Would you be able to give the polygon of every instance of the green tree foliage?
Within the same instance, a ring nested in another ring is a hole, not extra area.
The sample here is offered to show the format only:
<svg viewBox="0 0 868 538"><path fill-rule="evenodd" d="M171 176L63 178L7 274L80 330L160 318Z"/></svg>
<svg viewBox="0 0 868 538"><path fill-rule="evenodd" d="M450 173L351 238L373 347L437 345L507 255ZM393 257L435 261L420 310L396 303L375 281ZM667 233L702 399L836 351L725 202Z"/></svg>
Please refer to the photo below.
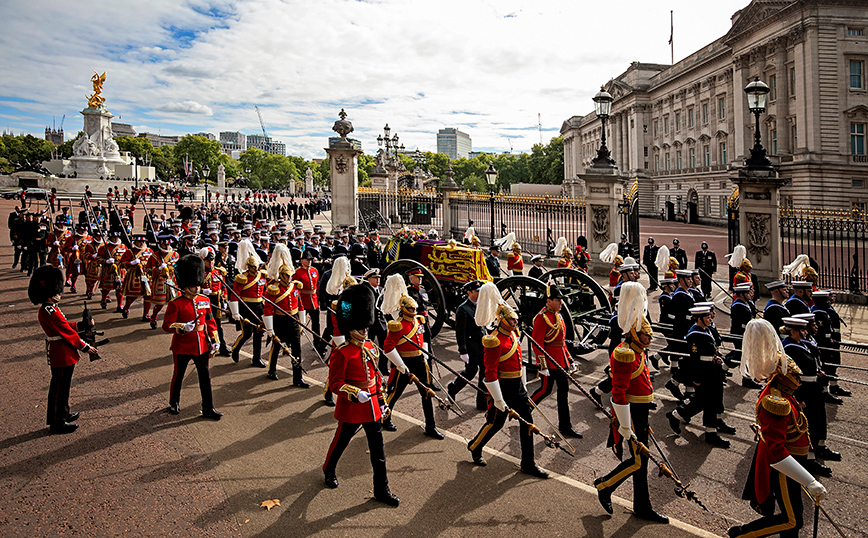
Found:
<svg viewBox="0 0 868 538"><path fill-rule="evenodd" d="M327 188L330 184L330 162L328 157L324 158L318 166L319 170L319 182L315 182L316 184Z"/></svg>
<svg viewBox="0 0 868 538"><path fill-rule="evenodd" d="M141 137L134 137L122 136L115 139L119 147L119 151L128 151L132 156L150 163L154 167L158 179L166 181L179 176L179 172L174 163L174 158L173 147L168 145L155 148L148 139ZM183 170L182 166L179 170Z"/></svg>
<svg viewBox="0 0 868 538"><path fill-rule="evenodd" d="M0 157L7 161L6 168L14 167L15 162L24 165L25 163L38 164L50 159L55 147L53 143L30 135L22 136L15 136L5 135L0 138Z"/></svg>
<svg viewBox="0 0 868 538"><path fill-rule="evenodd" d="M299 172L293 160L283 155L276 155L267 153L257 148L250 148L240 156L241 169L250 171L250 187L255 188L282 189L287 188L292 183L298 180Z"/></svg>
<svg viewBox="0 0 868 538"><path fill-rule="evenodd" d="M216 183L217 166L220 164L219 157L221 154L221 144L215 140L211 140L203 136L189 135L185 135L181 139L174 147L173 151L172 162L177 170L184 171L184 160L186 159L193 163L193 167L199 174L201 179L204 175L202 171L206 163L209 169L208 182Z"/></svg>
<svg viewBox="0 0 868 538"><path fill-rule="evenodd" d="M69 159L73 154L73 145L76 139L83 134L83 131L79 131L78 134L73 137L68 139L62 144L57 147L63 159Z"/></svg>

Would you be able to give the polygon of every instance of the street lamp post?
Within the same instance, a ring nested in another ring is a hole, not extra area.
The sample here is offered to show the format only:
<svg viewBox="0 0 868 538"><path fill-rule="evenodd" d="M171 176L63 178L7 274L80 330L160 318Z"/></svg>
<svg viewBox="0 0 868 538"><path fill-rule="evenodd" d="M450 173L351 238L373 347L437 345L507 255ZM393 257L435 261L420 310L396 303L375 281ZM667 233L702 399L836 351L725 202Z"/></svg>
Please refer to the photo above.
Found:
<svg viewBox="0 0 868 538"><path fill-rule="evenodd" d="M210 168L207 163L202 166L202 172L204 177L205 187L204 195L204 199L206 206L209 202L208 197L208 179L210 172Z"/></svg>
<svg viewBox="0 0 868 538"><path fill-rule="evenodd" d="M489 187L490 211L490 230L491 244L494 243L494 189L497 179L497 170L493 167L493 163L491 161L488 168L484 173Z"/></svg>
<svg viewBox="0 0 868 538"><path fill-rule="evenodd" d="M754 137L755 143L753 147L750 151L750 156L745 162L747 168L751 170L764 169L771 169L771 163L766 156L766 151L761 144L760 122L759 117L765 111L767 102L767 97L770 91L769 87L757 77L744 88L744 92L747 94L748 108L755 116L755 132Z"/></svg>
<svg viewBox="0 0 868 538"><path fill-rule="evenodd" d="M138 179L139 171L138 173L139 163L139 158L134 156L133 159L135 190L138 191Z"/></svg>
<svg viewBox="0 0 868 538"><path fill-rule="evenodd" d="M615 162L612 158L609 150L606 145L606 123L611 111L611 106L614 99L602 86L601 89L593 98L595 105L595 112L601 121L601 145L598 150L597 157L592 160L592 168L615 168Z"/></svg>

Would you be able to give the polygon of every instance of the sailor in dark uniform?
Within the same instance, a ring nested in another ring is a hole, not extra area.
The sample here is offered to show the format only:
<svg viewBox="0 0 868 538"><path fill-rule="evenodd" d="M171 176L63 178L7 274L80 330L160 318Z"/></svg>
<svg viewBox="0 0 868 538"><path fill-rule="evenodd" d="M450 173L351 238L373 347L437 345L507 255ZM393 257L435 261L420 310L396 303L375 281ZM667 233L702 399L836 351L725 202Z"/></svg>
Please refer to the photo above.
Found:
<svg viewBox="0 0 868 538"><path fill-rule="evenodd" d="M803 314L810 313L810 308L813 304L812 296L813 290L813 283L805 281L792 281L793 291L793 295L786 301L785 305L790 315Z"/></svg>
<svg viewBox="0 0 868 538"><path fill-rule="evenodd" d="M676 277L678 286L672 295L669 306L673 321L672 338L676 340L684 340L686 335L693 323L693 317L689 310L695 306L695 300L689 291L692 284L692 273L688 270L676 270ZM678 354L670 356L672 378L664 385L677 399L683 399L695 390L683 376L680 367L681 358ZM688 346L680 342L670 341L667 348L674 352L685 353L689 351ZM685 383L687 394L683 394L677 384Z"/></svg>
<svg viewBox="0 0 868 538"><path fill-rule="evenodd" d="M532 266L529 270L527 276L541 280L543 275L545 271L542 266L543 256L539 255L536 255L531 258Z"/></svg>
<svg viewBox="0 0 868 538"><path fill-rule="evenodd" d="M763 319L767 320L778 332L783 326L783 318L788 317L790 313L784 304L788 298L788 293L785 280L778 280L766 284L766 288L770 292L772 297L766 305L763 314Z"/></svg>
<svg viewBox="0 0 868 538"><path fill-rule="evenodd" d="M816 314L818 329L817 340L821 347L835 351L823 351L823 371L829 376L837 376L837 367L841 360L840 348L841 336L841 319L833 305L835 297L835 293L831 291L816 291L812 296L815 302L812 312ZM826 402L840 405L844 402L839 396L851 396L851 392L839 386L837 379L830 379L825 392Z"/></svg>
<svg viewBox="0 0 868 538"><path fill-rule="evenodd" d="M748 323L756 317L756 309L753 302L753 287L748 283L742 283L733 287L735 298L730 307L731 313L731 326L730 333L734 336L743 336ZM735 363L740 362L741 358L742 338L732 338L732 345L738 351L734 351L727 355L727 360L732 362L728 365L733 368ZM761 389L764 387L747 376L743 376L742 381L742 386L746 388Z"/></svg>

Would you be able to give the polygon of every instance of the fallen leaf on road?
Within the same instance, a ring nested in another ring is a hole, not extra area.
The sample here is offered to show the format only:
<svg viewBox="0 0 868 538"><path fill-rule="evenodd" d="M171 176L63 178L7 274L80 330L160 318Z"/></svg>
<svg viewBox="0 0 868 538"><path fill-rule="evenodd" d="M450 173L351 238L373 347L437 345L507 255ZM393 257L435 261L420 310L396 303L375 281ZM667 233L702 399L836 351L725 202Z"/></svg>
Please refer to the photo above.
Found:
<svg viewBox="0 0 868 538"><path fill-rule="evenodd" d="M260 507L268 508L269 512L271 508L275 506L280 506L280 502L279 499L274 499L270 500L266 500L261 503Z"/></svg>

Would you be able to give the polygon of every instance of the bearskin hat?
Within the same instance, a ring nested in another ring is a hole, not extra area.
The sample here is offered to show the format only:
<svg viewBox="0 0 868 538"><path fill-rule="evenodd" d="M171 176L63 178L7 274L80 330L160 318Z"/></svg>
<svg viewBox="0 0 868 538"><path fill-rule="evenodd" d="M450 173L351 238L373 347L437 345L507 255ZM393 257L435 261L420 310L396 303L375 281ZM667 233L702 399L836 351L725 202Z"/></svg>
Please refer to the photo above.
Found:
<svg viewBox="0 0 868 538"><path fill-rule="evenodd" d="M184 288L203 285L205 278L205 271L204 262L199 256L192 254L188 254L183 257L177 262L175 272L176 280L179 288Z"/></svg>
<svg viewBox="0 0 868 538"><path fill-rule="evenodd" d="M64 284L64 277L62 271L57 267L50 265L46 265L37 268L34 272L29 283L28 296L31 302L36 305L40 305L55 295L62 293Z"/></svg>
<svg viewBox="0 0 868 538"><path fill-rule="evenodd" d="M193 215L193 208L189 206L185 206L180 209L179 216L179 218L182 220L192 219Z"/></svg>
<svg viewBox="0 0 868 538"><path fill-rule="evenodd" d="M347 335L349 331L367 329L375 323L375 296L373 290L367 286L360 286L356 285L347 287L338 298L335 311L339 332L343 335Z"/></svg>

